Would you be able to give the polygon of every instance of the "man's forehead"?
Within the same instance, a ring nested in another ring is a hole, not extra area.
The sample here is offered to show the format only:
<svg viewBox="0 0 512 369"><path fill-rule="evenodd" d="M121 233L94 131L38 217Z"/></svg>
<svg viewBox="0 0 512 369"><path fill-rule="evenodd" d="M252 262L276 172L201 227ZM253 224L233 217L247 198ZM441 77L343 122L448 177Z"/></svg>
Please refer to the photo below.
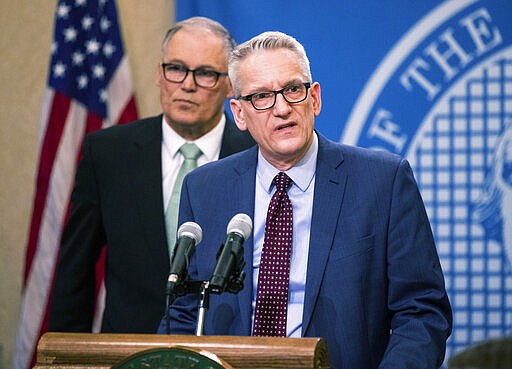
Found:
<svg viewBox="0 0 512 369"><path fill-rule="evenodd" d="M300 64L299 59L293 51L282 48L277 49L266 49L256 50L241 60L240 67L242 72L250 74L261 72L262 73L276 71L293 70L300 69Z"/></svg>
<svg viewBox="0 0 512 369"><path fill-rule="evenodd" d="M173 61L198 66L227 67L227 56L224 45L224 40L218 35L206 29L186 28L188 29L180 29L169 41L166 46L164 56L165 62L169 62Z"/></svg>
<svg viewBox="0 0 512 369"><path fill-rule="evenodd" d="M243 59L242 62L250 62L251 60L266 59L281 58L285 58L289 60L298 60L297 56L292 50L285 48L279 47L281 48L266 48L254 50Z"/></svg>
<svg viewBox="0 0 512 369"><path fill-rule="evenodd" d="M279 48L281 49L267 49L255 51L242 60L240 67L240 81L249 88L269 87L284 86L293 82L301 82L303 78L303 72L299 61L296 54L287 49Z"/></svg>
<svg viewBox="0 0 512 369"><path fill-rule="evenodd" d="M172 50L174 49L173 45L179 44L181 47L181 49L191 49L195 48L195 52L202 49L211 49L216 51L220 51L224 52L224 41L220 36L208 31L204 30L184 30L182 29L177 32L169 41L166 48L166 51L180 51L178 50ZM189 47L182 47L187 46Z"/></svg>

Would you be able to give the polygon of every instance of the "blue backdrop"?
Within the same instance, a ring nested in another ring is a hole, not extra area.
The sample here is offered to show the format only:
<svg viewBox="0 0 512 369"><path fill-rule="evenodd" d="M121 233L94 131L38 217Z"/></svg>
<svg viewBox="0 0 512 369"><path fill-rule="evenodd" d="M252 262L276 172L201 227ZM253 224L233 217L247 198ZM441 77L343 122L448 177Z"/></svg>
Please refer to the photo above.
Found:
<svg viewBox="0 0 512 369"><path fill-rule="evenodd" d="M400 0L382 2L369 0L353 1L321 1L289 0L279 1L265 0L253 2L221 0L200 1L178 0L176 4L176 16L179 20L195 15L203 15L219 21L231 31L237 42L242 42L264 31L277 30L293 35L305 47L309 57L314 80L319 81L322 87L323 110L317 121L317 128L331 139L338 140L353 107L363 87L384 57L409 28L436 5L440 1L416 1L413 7L410 1Z"/></svg>
<svg viewBox="0 0 512 369"><path fill-rule="evenodd" d="M454 331L448 342L447 357L476 343L512 334L512 8L512 0L483 0L415 1L396 0L380 1L360 0L356 1L262 0L256 2L228 1L176 0L177 20L196 15L208 16L220 22L232 32L238 43L264 31L277 30L293 35L304 45L309 56L314 80L321 83L323 105L321 114L316 121L316 128L331 139L361 146L385 149L403 155L411 162L430 217L454 312Z"/></svg>

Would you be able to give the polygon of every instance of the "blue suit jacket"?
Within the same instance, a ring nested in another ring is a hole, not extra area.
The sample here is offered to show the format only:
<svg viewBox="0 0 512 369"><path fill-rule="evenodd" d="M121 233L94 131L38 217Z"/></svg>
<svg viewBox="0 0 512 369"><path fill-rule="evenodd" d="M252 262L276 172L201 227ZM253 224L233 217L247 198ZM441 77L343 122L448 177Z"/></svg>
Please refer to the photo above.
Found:
<svg viewBox="0 0 512 369"><path fill-rule="evenodd" d="M444 285L444 279L424 206L410 167L407 161L393 154L336 144L319 135L319 143L302 329L302 336L325 338L328 346L330 362L333 368L438 368L443 361L446 340L451 331L451 311ZM228 222L236 213L246 213L253 219L257 149L256 146L233 156L198 168L185 179L182 192L179 224L193 220L203 228L203 239L197 248L188 270L192 280L209 280L215 265L217 251L224 241ZM238 294L211 295L210 308L205 312L204 335L251 335L251 313L253 240L251 236L244 244L246 267L245 288ZM196 328L197 300L193 294L176 299L171 310L171 333L193 334Z"/></svg>

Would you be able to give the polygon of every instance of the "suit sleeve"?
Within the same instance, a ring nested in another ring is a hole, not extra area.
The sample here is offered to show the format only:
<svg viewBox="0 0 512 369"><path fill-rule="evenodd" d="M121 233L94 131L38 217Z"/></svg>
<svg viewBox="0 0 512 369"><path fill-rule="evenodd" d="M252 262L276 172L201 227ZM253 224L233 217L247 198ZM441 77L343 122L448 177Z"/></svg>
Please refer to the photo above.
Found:
<svg viewBox="0 0 512 369"><path fill-rule="evenodd" d="M83 146L83 158L79 164L76 175L74 188L71 197L71 208L69 218L62 236L61 245L50 306L49 321L49 331L80 332L91 332L95 305L95 286L96 282L95 269L97 259L105 242L105 238L101 214L98 189L95 173L91 141L87 136Z"/></svg>
<svg viewBox="0 0 512 369"><path fill-rule="evenodd" d="M399 166L394 180L389 221L387 258L389 287L388 294L388 309L391 320L391 336L384 356L379 368L438 368L444 360L446 340L451 332L452 320L451 309L444 284L444 279L427 215L411 169L407 161L403 160Z"/></svg>

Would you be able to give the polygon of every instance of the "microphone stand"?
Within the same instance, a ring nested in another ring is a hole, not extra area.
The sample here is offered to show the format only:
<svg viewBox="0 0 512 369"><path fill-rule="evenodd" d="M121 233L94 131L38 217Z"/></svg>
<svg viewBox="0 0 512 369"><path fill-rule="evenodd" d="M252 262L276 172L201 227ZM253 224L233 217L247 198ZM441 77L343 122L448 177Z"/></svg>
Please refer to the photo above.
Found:
<svg viewBox="0 0 512 369"><path fill-rule="evenodd" d="M170 281L167 282L166 293L166 305L165 309L166 327L166 334L170 334L170 308L176 297L175 292L174 294L174 289Z"/></svg>
<svg viewBox="0 0 512 369"><path fill-rule="evenodd" d="M198 318L196 332L196 336L203 336L203 330L205 314L206 311L209 307L209 295L210 291L209 286L209 281L203 281L201 284L199 296L198 307Z"/></svg>
<svg viewBox="0 0 512 369"><path fill-rule="evenodd" d="M202 336L205 316L206 311L209 307L210 293L221 294L224 290L217 288L211 288L210 281L202 281L199 288L198 314L198 318L196 332L196 336ZM236 264L230 276L229 276L227 285L224 287L226 292L235 294L242 290L244 285L243 282L245 277L245 273L243 270L245 263L242 258L236 258ZM242 254L243 256L243 249Z"/></svg>
<svg viewBox="0 0 512 369"><path fill-rule="evenodd" d="M198 317L198 321L196 329L196 336L201 336L203 333L203 329L205 312L209 307L209 293L210 295L209 281L202 281L188 280L188 277L186 280L180 281L174 284L168 282L166 293L166 307L165 311L166 327L166 334L170 334L170 308L176 297L192 293L198 293L199 297L198 306L199 313Z"/></svg>
<svg viewBox="0 0 512 369"><path fill-rule="evenodd" d="M192 293L198 293L198 318L196 330L196 336L202 336L206 311L209 307L210 293L220 294L223 292L227 292L235 294L242 290L244 286L245 273L243 270L245 263L243 259L237 258L237 262L235 267L228 279L228 284L224 287L226 291L217 288L212 291L209 280L198 281L186 279L175 283L168 281L166 293L166 333L170 335L170 308L176 297Z"/></svg>

